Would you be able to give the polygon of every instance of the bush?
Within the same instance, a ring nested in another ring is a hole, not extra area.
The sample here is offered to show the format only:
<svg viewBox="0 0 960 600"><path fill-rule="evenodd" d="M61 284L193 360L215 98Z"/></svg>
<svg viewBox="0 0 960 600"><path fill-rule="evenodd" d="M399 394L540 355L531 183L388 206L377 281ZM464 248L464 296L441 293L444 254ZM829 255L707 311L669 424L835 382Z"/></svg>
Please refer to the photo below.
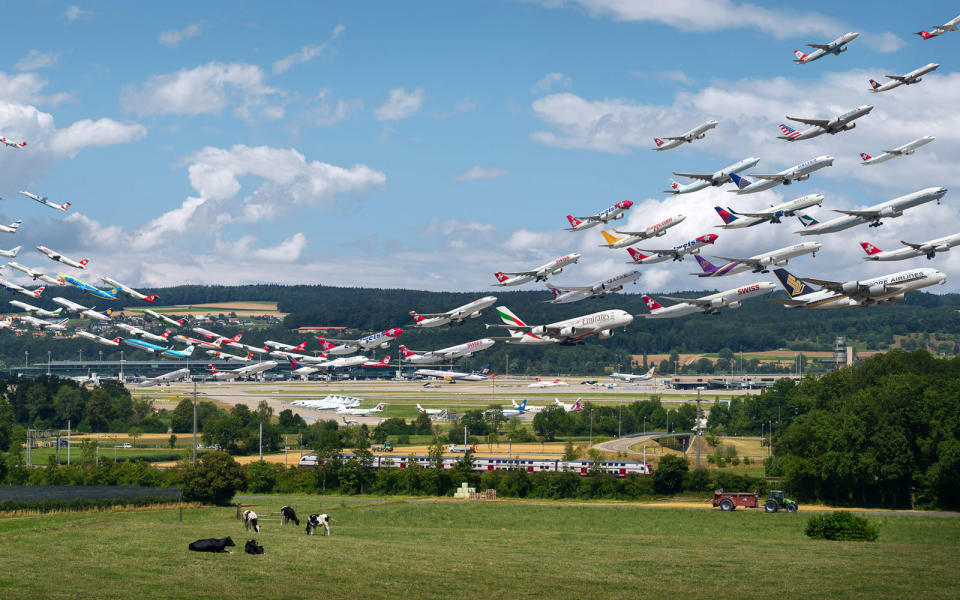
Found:
<svg viewBox="0 0 960 600"><path fill-rule="evenodd" d="M685 477L683 485L684 489L692 491L708 491L714 488L714 481L709 470L705 468L701 467L688 472Z"/></svg>
<svg viewBox="0 0 960 600"><path fill-rule="evenodd" d="M185 500L189 501L210 502L218 504L227 504L238 489L245 489L247 482L247 476L244 468L225 452L211 452L201 456L195 466L186 466L183 470L183 495Z"/></svg>
<svg viewBox="0 0 960 600"><path fill-rule="evenodd" d="M807 524L805 532L808 537L842 541L875 541L878 536L878 530L866 518L857 516L847 511L838 511L827 515L816 515L811 517Z"/></svg>
<svg viewBox="0 0 960 600"><path fill-rule="evenodd" d="M684 480L689 468L686 458L674 455L665 455L661 459L654 474L654 489L657 494L667 495L671 495L681 491Z"/></svg>

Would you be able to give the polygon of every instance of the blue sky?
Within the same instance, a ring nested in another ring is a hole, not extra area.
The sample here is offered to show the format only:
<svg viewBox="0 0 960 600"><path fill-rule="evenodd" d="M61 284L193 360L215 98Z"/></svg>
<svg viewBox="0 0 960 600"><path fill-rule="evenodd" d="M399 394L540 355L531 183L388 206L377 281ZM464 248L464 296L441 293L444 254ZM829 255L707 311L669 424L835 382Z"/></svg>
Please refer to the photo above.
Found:
<svg viewBox="0 0 960 600"><path fill-rule="evenodd" d="M581 284L626 270L626 251L600 249L599 227L577 235L563 231L566 213L590 214L626 198L637 203L624 226L639 229L680 211L688 220L657 241L671 246L707 232L720 233L715 253L743 256L793 243L797 221L740 232L722 232L712 205L722 202L746 210L818 191L828 200L810 213L825 221L831 209L864 206L929 186L957 187L960 78L954 72L960 32L925 41L911 33L957 16L951 2L875 3L866 12L847 2L748 5L734 0L676 0L665 6L622 0L532 2L303 3L163 3L19 3L3 7L8 62L0 67L0 135L29 142L27 148L0 150L0 220L24 219L21 231L0 241L5 249L22 243L27 265L49 267L31 247L41 243L77 258L91 258L91 271L145 286L190 282L233 283L270 281L459 290L489 290L493 271L525 269L571 251L584 252L583 261L557 278L558 283ZM960 256L868 266L856 241L870 241L884 249L959 231L953 191L940 206L924 206L879 228L820 238L825 250L790 264L798 274L827 279L857 278L917 266L935 266L960 282ZM713 171L748 155L762 157L754 172L774 172L825 152L838 157L835 166L793 186L742 198L712 189L676 198L661 193L672 170ZM828 118L864 102L878 107L851 132L792 144L775 139L783 115ZM717 284L690 278L693 261L645 267L640 291L690 289ZM809 42L824 43L851 29L862 33L845 54L798 67L791 52ZM906 72L933 60L943 66L920 84L877 95L867 93L867 78ZM872 167L859 167L857 152L876 153L923 135L936 135L937 141L911 157ZM678 134L711 117L721 125L696 144L661 153L651 152L652 137ZM74 204L65 216L17 195L21 188ZM756 278L748 274L729 278L730 288Z"/></svg>

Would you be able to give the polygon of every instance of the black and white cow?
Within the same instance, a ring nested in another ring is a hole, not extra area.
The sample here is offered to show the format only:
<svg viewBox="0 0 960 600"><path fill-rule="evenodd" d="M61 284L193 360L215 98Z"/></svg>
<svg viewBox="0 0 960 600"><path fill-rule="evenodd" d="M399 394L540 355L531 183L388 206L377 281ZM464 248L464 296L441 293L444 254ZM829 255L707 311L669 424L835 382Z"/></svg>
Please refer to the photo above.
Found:
<svg viewBox="0 0 960 600"><path fill-rule="evenodd" d="M260 533L260 527L258 523L258 518L257 513L251 510L245 510L242 514L243 519L245 527L245 531L250 531L248 530L252 527L256 533Z"/></svg>
<svg viewBox="0 0 960 600"><path fill-rule="evenodd" d="M289 506L284 506L280 508L281 516L281 526L291 521L293 521L297 527L300 525L300 521L297 516L294 509Z"/></svg>
<svg viewBox="0 0 960 600"><path fill-rule="evenodd" d="M307 520L306 531L308 535L314 534L321 525L324 528L326 536L331 536L329 522L331 517L327 514L311 514Z"/></svg>

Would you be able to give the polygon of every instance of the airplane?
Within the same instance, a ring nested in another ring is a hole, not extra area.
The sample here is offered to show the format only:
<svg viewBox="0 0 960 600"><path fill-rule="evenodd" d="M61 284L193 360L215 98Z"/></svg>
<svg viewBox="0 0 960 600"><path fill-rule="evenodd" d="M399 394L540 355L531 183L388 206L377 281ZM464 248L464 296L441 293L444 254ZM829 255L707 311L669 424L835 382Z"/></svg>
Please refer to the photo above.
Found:
<svg viewBox="0 0 960 600"><path fill-rule="evenodd" d="M447 413L447 409L426 409L422 407L418 402L416 406L418 412L430 416L439 416Z"/></svg>
<svg viewBox="0 0 960 600"><path fill-rule="evenodd" d="M553 304L570 303L585 299L602 297L606 294L622 290L623 286L631 282L635 283L641 275L641 271L633 270L607 279L598 281L588 286L555 286L548 283L547 287L551 292L554 299L546 301Z"/></svg>
<svg viewBox="0 0 960 600"><path fill-rule="evenodd" d="M797 118L786 116L787 119L812 126L808 129L801 132L796 130L785 124L781 123L779 128L783 134L777 138L792 142L799 141L816 137L826 133L834 135L843 131L848 131L854 129L856 125L853 121L870 113L874 107L870 105L862 105L831 119L811 119Z"/></svg>
<svg viewBox="0 0 960 600"><path fill-rule="evenodd" d="M430 377L442 379L450 381L483 381L491 376L491 369L489 364L481 370L473 373L467 373L452 371L446 371L426 369L419 369L414 372L414 376L426 377Z"/></svg>
<svg viewBox="0 0 960 600"><path fill-rule="evenodd" d="M288 355L286 357L290 366L291 373L305 377L312 374L323 370L319 367L301 366L298 361L294 356Z"/></svg>
<svg viewBox="0 0 960 600"><path fill-rule="evenodd" d="M391 355L387 355L379 361L372 360L367 362L360 365L361 368L388 368L391 366L390 363Z"/></svg>
<svg viewBox="0 0 960 600"><path fill-rule="evenodd" d="M274 361L264 361L232 370L221 371L211 364L206 367L212 376L218 379L235 379L239 377L244 377L253 376L272 369L278 366L278 363Z"/></svg>
<svg viewBox="0 0 960 600"><path fill-rule="evenodd" d="M749 157L713 173L682 173L674 172L674 176L680 176L698 180L694 182L686 184L677 183L676 181L670 180L670 189L664 191L664 193L680 194L685 193L695 192L710 186L719 186L731 181L730 173L739 173L755 166L760 162L760 157Z"/></svg>
<svg viewBox="0 0 960 600"><path fill-rule="evenodd" d="M156 354L163 354L179 358L189 358L192 354L194 350L194 346L187 346L183 351L177 351L170 348L160 346L137 339L133 338L125 338L120 341L135 348Z"/></svg>
<svg viewBox="0 0 960 600"><path fill-rule="evenodd" d="M335 409L341 407L355 407L360 405L361 401L359 398L348 397L336 395L328 395L321 400L299 400L291 402L292 405L308 407L320 410L331 409Z"/></svg>
<svg viewBox="0 0 960 600"><path fill-rule="evenodd" d="M87 292L97 297L110 300L117 300L118 287L110 290L103 290L89 284L69 275L60 274L59 277L63 282L69 283L75 286L79 289Z"/></svg>
<svg viewBox="0 0 960 600"><path fill-rule="evenodd" d="M865 166L885 162L896 157L913 154L919 147L933 142L936 138L933 136L923 136L891 150L886 150L878 156L872 157L865 153L860 153L860 156L863 161L860 165Z"/></svg>
<svg viewBox="0 0 960 600"><path fill-rule="evenodd" d="M548 408L548 406L540 405L531 405L524 407L524 412L534 414L541 412ZM511 404L513 409L519 409L520 405L516 401L515 399L511 399ZM562 383L563 386L568 384Z"/></svg>
<svg viewBox="0 0 960 600"><path fill-rule="evenodd" d="M171 319L171 318L161 314L149 309L144 309L144 313L149 316L155 319L174 327L178 327L184 324L186 320L182 318L178 320Z"/></svg>
<svg viewBox="0 0 960 600"><path fill-rule="evenodd" d="M252 358L254 353L250 352L246 357L226 353L216 350L207 350L206 354L225 361L249 362Z"/></svg>
<svg viewBox="0 0 960 600"><path fill-rule="evenodd" d="M186 368L182 368L151 378L143 378L135 383L140 387L146 387L165 384L169 385L170 381L177 381L187 377L190 375L190 369Z"/></svg>
<svg viewBox="0 0 960 600"><path fill-rule="evenodd" d="M818 242L805 242L754 255L748 258L733 258L720 256L716 257L731 262L717 267L701 256L695 256L703 272L690 274L700 277L720 277L748 271L755 273L767 273L769 265L783 266L789 263L789 259L808 254L816 255L823 245Z"/></svg>
<svg viewBox="0 0 960 600"><path fill-rule="evenodd" d="M263 350L269 349L280 350L301 351L306 348L306 341L301 342L299 345L294 346L289 344L268 340L264 342Z"/></svg>
<svg viewBox="0 0 960 600"><path fill-rule="evenodd" d="M672 149L685 143L691 143L696 140L704 138L707 131L714 128L718 125L718 121L714 120L710 120L699 125L683 134L674 137L654 138L655 143L657 147L651 150L662 151Z"/></svg>
<svg viewBox="0 0 960 600"><path fill-rule="evenodd" d="M62 331L66 330L66 324L70 319L64 319L57 322L52 322L39 319L28 314L19 316L19 319L24 322L39 329L46 330Z"/></svg>
<svg viewBox="0 0 960 600"><path fill-rule="evenodd" d="M349 408L343 407L336 410L337 414L363 416L376 414L381 412L386 404L381 402L374 407L369 409Z"/></svg>
<svg viewBox="0 0 960 600"><path fill-rule="evenodd" d="M404 345L399 347L403 361L413 364L430 364L442 361L472 356L475 352L487 349L493 346L497 342L488 338L484 338L434 351L420 352L411 350Z"/></svg>
<svg viewBox="0 0 960 600"><path fill-rule="evenodd" d="M838 57L839 54L848 50L847 44L855 39L859 36L859 32L847 32L828 44L806 44L810 47L816 49L808 55L798 50L793 51L797 58L793 61L801 65L814 61L828 54L833 54Z"/></svg>
<svg viewBox="0 0 960 600"><path fill-rule="evenodd" d="M721 307L737 308L741 306L743 300L754 297L771 293L775 290L775 284L768 282L759 282L693 299L668 297L662 296L668 300L672 300L679 303L665 308L646 294L642 297L650 313L644 316L648 318L674 318L696 313L718 314Z"/></svg>
<svg viewBox="0 0 960 600"><path fill-rule="evenodd" d="M679 214L663 220L653 225L649 226L644 230L634 232L617 230L617 228L612 228L614 232L621 234L626 237L617 237L609 233L605 229L600 231L606 243L599 246L615 249L631 246L636 243L653 237L657 237L665 235L668 229L678 225L686 219L685 215Z"/></svg>
<svg viewBox="0 0 960 600"><path fill-rule="evenodd" d="M391 328L356 340L328 339L321 336L316 336L317 340L321 342L321 347L324 353L332 355L347 354L355 352L361 349L366 350L377 348L387 348L392 340L400 336L405 331L401 328Z"/></svg>
<svg viewBox="0 0 960 600"><path fill-rule="evenodd" d="M4 137L0 137L0 142L9 147L16 148L21 148L27 146L27 142L23 141L19 142L15 142Z"/></svg>
<svg viewBox="0 0 960 600"><path fill-rule="evenodd" d="M928 267L894 273L861 281L839 282L809 278L798 278L784 269L776 269L775 273L790 299L771 299L790 308L834 308L855 306L862 307L877 304L890 304L904 301L906 292L946 282L946 274ZM822 286L819 290L813 288L810 284Z"/></svg>
<svg viewBox="0 0 960 600"><path fill-rule="evenodd" d="M627 264L654 264L668 260L681 261L689 254L700 254L700 249L706 245L714 243L719 236L715 234L706 234L680 245L676 246L671 249L640 249L646 252L651 252L651 255L646 255L634 248L626 248L632 260L627 262Z"/></svg>
<svg viewBox="0 0 960 600"><path fill-rule="evenodd" d="M342 424L345 426L355 426L359 425L359 422L355 420L349 420L344 416L342 416Z"/></svg>
<svg viewBox="0 0 960 600"><path fill-rule="evenodd" d="M195 345L203 348L220 349L222 338L212 342L179 334L173 336L173 340L181 342L190 345Z"/></svg>
<svg viewBox="0 0 960 600"><path fill-rule="evenodd" d="M808 160L774 174L753 174L749 176L762 180L752 182L735 174L730 175L737 186L738 190L727 190L740 195L754 193L767 190L782 184L789 185L796 181L803 181L810 178L810 174L818 170L832 165L835 158L828 155L823 155Z"/></svg>
<svg viewBox="0 0 960 600"><path fill-rule="evenodd" d="M494 286L508 286L521 285L530 281L546 281L548 276L562 272L563 268L572 264L576 264L581 256L579 253L572 253L556 259L529 271L517 272L497 272L494 275L498 281Z"/></svg>
<svg viewBox="0 0 960 600"><path fill-rule="evenodd" d="M100 278L106 284L111 285L119 291L135 299L153 303L160 297L156 295L145 295L111 278L105 276Z"/></svg>
<svg viewBox="0 0 960 600"><path fill-rule="evenodd" d="M555 398L555 404L563 409L567 412L579 412L583 410L581 403L581 399L579 398L573 403L568 405Z"/></svg>
<svg viewBox="0 0 960 600"><path fill-rule="evenodd" d="M535 382L527 385L528 388L542 388L560 386L567 386L570 385L566 383L557 378L551 381L545 381L538 377Z"/></svg>
<svg viewBox="0 0 960 600"><path fill-rule="evenodd" d="M493 327L508 328L510 337L495 337L490 339L506 341L511 344L561 344L568 345L577 343L590 336L597 335L601 338L610 338L613 334L613 329L629 325L633 320L633 316L623 310L617 309L601 311L544 325L531 326L526 324L505 306L495 308L504 324L486 324L487 328Z"/></svg>
<svg viewBox="0 0 960 600"><path fill-rule="evenodd" d="M13 317L4 317L0 319L0 329L12 328L13 324Z"/></svg>
<svg viewBox="0 0 960 600"><path fill-rule="evenodd" d="M98 312L93 308L89 308L61 297L56 297L52 299L55 303L59 304L69 312L73 312L96 320L107 321L111 320L112 309L108 309L102 312Z"/></svg>
<svg viewBox="0 0 960 600"><path fill-rule="evenodd" d="M628 200L624 200L594 215L577 217L571 215L567 215L568 221L572 227L564 228L568 231L581 231L592 227L602 223L607 223L612 220L618 220L624 218L624 214L634 203Z"/></svg>
<svg viewBox="0 0 960 600"><path fill-rule="evenodd" d="M960 233L954 234L934 239L921 243L913 243L901 240L906 247L890 251L883 251L868 242L860 242L861 246L868 255L863 260L878 261L891 261L902 260L922 256L932 259L940 252L946 252L955 246L960 245Z"/></svg>
<svg viewBox="0 0 960 600"><path fill-rule="evenodd" d="M645 381L653 379L657 375L655 366L652 366L647 373L641 375L625 373L611 373L610 378L621 380L629 383L637 381Z"/></svg>
<svg viewBox="0 0 960 600"><path fill-rule="evenodd" d="M35 290L31 291L17 284L2 278L0 278L0 285L4 286L8 291L17 292L36 299L40 299L45 288L44 286L40 286Z"/></svg>
<svg viewBox="0 0 960 600"><path fill-rule="evenodd" d="M306 355L282 350L276 350L269 352L269 355L279 358L287 358L292 357L301 362L312 364L319 364L328 361L329 357L325 354L317 356Z"/></svg>
<svg viewBox="0 0 960 600"><path fill-rule="evenodd" d="M939 64L935 63L930 63L902 76L894 75L885 75L886 78L893 80L882 85L873 79L868 80L871 86L870 91L875 93L886 91L904 85L910 85L918 83L923 80L921 76L938 69Z"/></svg>
<svg viewBox="0 0 960 600"><path fill-rule="evenodd" d="M11 261L7 263L7 266L22 272L34 280L40 280L53 285L63 286L65 283L59 279L54 278L41 271L37 271L24 266L16 262Z"/></svg>
<svg viewBox="0 0 960 600"><path fill-rule="evenodd" d="M862 210L847 210L833 209L845 215L822 223L806 214L798 214L798 218L803 226L803 230L795 232L801 235L816 235L841 231L865 223L870 223L869 227L877 227L882 225L882 218L894 218L902 216L904 210L935 200L939 204L941 198L948 192L946 188L929 187L882 203L875 204Z"/></svg>
<svg viewBox="0 0 960 600"><path fill-rule="evenodd" d="M52 317L59 316L63 308L59 308L53 311L46 310L17 300L13 300L8 303L14 306L21 308L28 312L35 313L41 317Z"/></svg>
<svg viewBox="0 0 960 600"><path fill-rule="evenodd" d="M138 338L144 338L162 343L167 341L171 332L167 331L161 335L155 334L125 323L116 323L117 327L128 332L128 334Z"/></svg>
<svg viewBox="0 0 960 600"><path fill-rule="evenodd" d="M119 346L121 338L108 339L86 331L77 331L77 335L91 340L106 346Z"/></svg>
<svg viewBox="0 0 960 600"><path fill-rule="evenodd" d="M526 399L523 399L519 405L514 404L514 407L509 409L502 409L501 412L503 415L508 417L515 416L519 416L526 413Z"/></svg>
<svg viewBox="0 0 960 600"><path fill-rule="evenodd" d="M734 229L745 228L767 222L774 224L779 224L783 216L794 216L796 211L816 205L820 207L825 197L821 194L817 193L800 197L796 199L773 206L768 209L755 212L738 212L729 207L725 210L718 206L713 207L724 222L724 224L715 227L726 229Z"/></svg>
<svg viewBox="0 0 960 600"><path fill-rule="evenodd" d="M18 253L22 246L17 246L10 250L0 250L0 257L12 258L16 257Z"/></svg>
<svg viewBox="0 0 960 600"><path fill-rule="evenodd" d="M960 22L960 16L958 16L944 24L931 27L931 31L922 30L913 34L920 35L925 40L932 39L950 31L957 31L958 27L957 27ZM4 141L1 137L0 141Z"/></svg>
<svg viewBox="0 0 960 600"><path fill-rule="evenodd" d="M440 313L426 313L420 314L415 311L410 311L410 316L414 319L416 327L427 328L440 326L446 324L455 324L460 325L468 318L476 318L480 316L481 311L493 305L498 299L493 296L486 296L454 309Z"/></svg>
<svg viewBox="0 0 960 600"><path fill-rule="evenodd" d="M18 220L8 226L0 225L0 232L11 233L11 234L16 232L21 224L22 224L22 220Z"/></svg>
<svg viewBox="0 0 960 600"><path fill-rule="evenodd" d="M37 246L36 249L47 256L52 260L80 269L86 269L89 259L84 259L80 261L75 261L44 246Z"/></svg>
<svg viewBox="0 0 960 600"><path fill-rule="evenodd" d="M331 360L325 355L320 355L320 358L324 361L319 363L319 367L329 370L350 368L375 363L365 356L360 355L339 357Z"/></svg>
<svg viewBox="0 0 960 600"><path fill-rule="evenodd" d="M200 327L195 327L191 330L200 334L209 339L212 339L224 342L227 341L231 341L238 342L242 338L242 334L238 334L232 338L228 338L222 335Z"/></svg>
<svg viewBox="0 0 960 600"><path fill-rule="evenodd" d="M20 191L19 193L24 196L34 200L49 207L60 210L65 212L71 204L70 202L66 202L63 204L57 204L50 201L47 196L42 197L26 191Z"/></svg>

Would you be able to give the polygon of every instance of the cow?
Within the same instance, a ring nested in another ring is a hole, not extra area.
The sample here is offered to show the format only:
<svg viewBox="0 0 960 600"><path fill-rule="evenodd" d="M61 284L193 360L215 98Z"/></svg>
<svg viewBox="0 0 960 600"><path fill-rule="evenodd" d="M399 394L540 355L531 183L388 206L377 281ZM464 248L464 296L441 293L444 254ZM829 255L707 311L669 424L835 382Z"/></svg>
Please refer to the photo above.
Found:
<svg viewBox="0 0 960 600"><path fill-rule="evenodd" d="M248 540L245 545L245 552L249 554L263 554L264 552L263 546L257 544L255 540Z"/></svg>
<svg viewBox="0 0 960 600"><path fill-rule="evenodd" d="M287 524L290 520L294 522L296 526L300 526L300 521L297 516L294 509L289 506L284 506L280 508L281 516L281 525Z"/></svg>
<svg viewBox="0 0 960 600"><path fill-rule="evenodd" d="M257 513L251 510L245 510L242 514L243 519L245 527L245 531L250 531L248 530L252 527L256 533L260 533L260 527L258 523L258 518Z"/></svg>
<svg viewBox="0 0 960 600"><path fill-rule="evenodd" d="M225 548L229 546L232 547L236 545L229 536L225 538L214 538L200 539L193 542L188 545L189 550L200 552L233 553Z"/></svg>
<svg viewBox="0 0 960 600"><path fill-rule="evenodd" d="M311 514L307 520L306 531L308 535L314 534L317 529L322 525L325 530L325 535L330 537L330 525L329 527L330 516L326 514Z"/></svg>

